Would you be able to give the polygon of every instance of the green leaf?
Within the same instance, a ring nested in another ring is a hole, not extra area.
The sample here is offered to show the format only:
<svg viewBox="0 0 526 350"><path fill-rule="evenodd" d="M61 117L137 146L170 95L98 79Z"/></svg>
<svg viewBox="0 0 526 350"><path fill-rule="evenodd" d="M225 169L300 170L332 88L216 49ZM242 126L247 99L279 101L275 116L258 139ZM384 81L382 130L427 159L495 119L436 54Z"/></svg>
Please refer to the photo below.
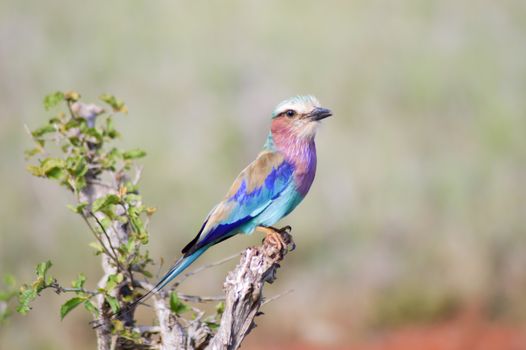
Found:
<svg viewBox="0 0 526 350"><path fill-rule="evenodd" d="M106 127L104 131L104 135L110 137L108 138L112 139L116 138L120 136L117 130L114 128L113 123L113 119L110 117L108 117L106 121Z"/></svg>
<svg viewBox="0 0 526 350"><path fill-rule="evenodd" d="M72 205L70 204L66 206L75 213L79 214L83 213L83 211L87 206L89 204L84 202L77 205Z"/></svg>
<svg viewBox="0 0 526 350"><path fill-rule="evenodd" d="M57 91L46 96L43 101L45 110L48 110L54 107L64 100L64 96L63 92Z"/></svg>
<svg viewBox="0 0 526 350"><path fill-rule="evenodd" d="M46 173L45 175L49 178L52 179L60 179L62 178L64 173L63 170L64 169L57 168L53 168L47 172Z"/></svg>
<svg viewBox="0 0 526 350"><path fill-rule="evenodd" d="M46 276L49 269L52 265L52 264L48 259L48 261L40 263L36 266L37 279L33 284L33 290L34 288L38 294L42 289L43 289L47 287L47 285L51 284L52 280L53 280L51 276Z"/></svg>
<svg viewBox="0 0 526 350"><path fill-rule="evenodd" d="M117 319L113 319L112 321L113 327L112 333L115 334L122 334L125 330L123 322Z"/></svg>
<svg viewBox="0 0 526 350"><path fill-rule="evenodd" d="M86 278L84 274L80 273L77 279L73 280L72 283L72 287L75 288L83 288L86 280Z"/></svg>
<svg viewBox="0 0 526 350"><path fill-rule="evenodd" d="M84 176L87 172L88 170L88 166L85 157L81 156L76 156L78 157L71 157L67 158L66 162L66 166L69 172L76 177L80 177Z"/></svg>
<svg viewBox="0 0 526 350"><path fill-rule="evenodd" d="M64 130L69 130L73 128L76 128L81 126L81 124L85 124L85 119L77 118L73 118L75 119L70 119L67 123L63 125Z"/></svg>
<svg viewBox="0 0 526 350"><path fill-rule="evenodd" d="M74 297L62 305L60 309L60 315L63 320L65 316L72 310L80 304L84 302L86 298L80 297Z"/></svg>
<svg viewBox="0 0 526 350"><path fill-rule="evenodd" d="M26 169L34 176L41 177L45 176L45 175L41 167L40 166L28 165L27 165Z"/></svg>
<svg viewBox="0 0 526 350"><path fill-rule="evenodd" d="M41 171L45 176L46 176L50 178L57 179L61 178L63 173L63 169L65 165L65 163L63 159L55 158L47 158L42 161L41 167L40 165Z"/></svg>
<svg viewBox="0 0 526 350"><path fill-rule="evenodd" d="M104 253L104 249L100 243L98 242L92 242L88 245L96 250L96 255L100 255L100 254Z"/></svg>
<svg viewBox="0 0 526 350"><path fill-rule="evenodd" d="M214 331L214 332L218 330L220 325L219 324L219 323L212 321L207 321L205 322L208 327L213 331Z"/></svg>
<svg viewBox="0 0 526 350"><path fill-rule="evenodd" d="M119 258L122 258L123 262L124 260L125 262L131 252L135 249L136 245L136 241L131 239L126 242L120 245L117 249L118 250L120 254Z"/></svg>
<svg viewBox="0 0 526 350"><path fill-rule="evenodd" d="M126 106L123 101L118 100L115 96L108 94L104 94L100 96L100 99L105 102L111 106L114 112L120 112L127 113L128 111L127 107Z"/></svg>
<svg viewBox="0 0 526 350"><path fill-rule="evenodd" d="M44 278L40 277L32 283L31 288L35 290L37 294L45 288L45 282Z"/></svg>
<svg viewBox="0 0 526 350"><path fill-rule="evenodd" d="M41 127L31 132L31 133L33 137L40 137L44 135L45 134L55 132L56 130L55 126L51 124L47 124L47 125Z"/></svg>
<svg viewBox="0 0 526 350"><path fill-rule="evenodd" d="M87 128L87 126L85 130L83 130L83 131L87 137L87 140L92 143L98 145L102 144L103 142L103 136L97 129L93 128Z"/></svg>
<svg viewBox="0 0 526 350"><path fill-rule="evenodd" d="M87 185L85 177L81 176L83 177L78 177L76 178L74 184L76 193L77 192L78 192L84 188Z"/></svg>
<svg viewBox="0 0 526 350"><path fill-rule="evenodd" d="M224 313L225 307L225 303L223 301L219 302L216 306L216 312L219 316L220 318L223 313Z"/></svg>
<svg viewBox="0 0 526 350"><path fill-rule="evenodd" d="M103 168L108 169L114 171L115 169L115 165L118 160L122 159L122 155L120 151L116 148L112 148L110 151L105 154L101 155L101 164Z"/></svg>
<svg viewBox="0 0 526 350"><path fill-rule="evenodd" d="M36 290L27 286L23 286L20 291L18 299L19 299L19 304L17 308L16 309L20 314L25 315L31 310L31 307L29 306L30 302L34 300L36 298L37 294Z"/></svg>
<svg viewBox="0 0 526 350"><path fill-rule="evenodd" d="M92 211L95 212L100 211L104 209L113 204L118 204L120 201L120 199L117 195L113 194L109 194L94 201L93 205L92 206Z"/></svg>
<svg viewBox="0 0 526 350"><path fill-rule="evenodd" d="M39 146L36 147L28 150L27 150L24 152L26 159L29 159L35 155L41 153L43 153L43 149Z"/></svg>
<svg viewBox="0 0 526 350"><path fill-rule="evenodd" d="M130 219L133 229L136 234L135 238L139 240L142 244L147 244L149 239L148 233L147 232L145 228L143 220L139 217L138 213L133 210L137 208L130 207L129 210Z"/></svg>
<svg viewBox="0 0 526 350"><path fill-rule="evenodd" d="M124 198L125 202L129 204L134 204L140 202L142 199L143 198L139 195L134 193L128 193L130 194L126 194L126 195Z"/></svg>
<svg viewBox="0 0 526 350"><path fill-rule="evenodd" d="M96 307L90 300L86 300L83 304L86 309L87 310L93 314L93 315L97 316L99 315L99 311Z"/></svg>
<svg viewBox="0 0 526 350"><path fill-rule="evenodd" d="M146 152L144 150L138 149L134 149L124 152L122 155L123 159L127 160L132 159L142 158L142 157L146 156Z"/></svg>
<svg viewBox="0 0 526 350"><path fill-rule="evenodd" d="M113 275L113 274L108 276L107 282L105 288L105 290L109 292L113 290L117 285L123 281L123 277L122 273L117 273L119 274Z"/></svg>
<svg viewBox="0 0 526 350"><path fill-rule="evenodd" d="M109 295L105 295L105 300L107 301L111 308L113 313L115 313L119 311L120 307L118 301L115 297Z"/></svg>
<svg viewBox="0 0 526 350"><path fill-rule="evenodd" d="M176 315L180 315L185 312L190 310L189 306L183 303L175 292L171 292L170 297L170 307L171 311L175 313Z"/></svg>
<svg viewBox="0 0 526 350"><path fill-rule="evenodd" d="M142 273L145 277L149 278L152 278L153 276L154 275L150 272L146 270L143 269L138 272Z"/></svg>
<svg viewBox="0 0 526 350"><path fill-rule="evenodd" d="M52 264L49 260L45 262L43 262L38 264L36 270L37 276L42 278L45 279L46 274L49 269L52 265Z"/></svg>

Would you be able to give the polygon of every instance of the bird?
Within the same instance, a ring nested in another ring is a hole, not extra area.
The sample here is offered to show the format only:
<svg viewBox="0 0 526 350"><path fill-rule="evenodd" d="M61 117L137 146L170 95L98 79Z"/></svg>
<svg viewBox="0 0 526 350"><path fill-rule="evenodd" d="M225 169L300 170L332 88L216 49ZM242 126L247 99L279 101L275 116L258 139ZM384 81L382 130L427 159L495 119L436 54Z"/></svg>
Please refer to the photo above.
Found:
<svg viewBox="0 0 526 350"><path fill-rule="evenodd" d="M128 306L132 307L158 292L180 274L209 248L238 234L250 234L257 230L266 234L266 238L281 249L285 244L278 230L272 226L293 211L308 193L315 177L317 161L315 141L315 137L320 121L332 115L331 110L321 107L317 99L310 95L298 95L283 101L276 106L272 113L270 130L262 150L253 161L239 174L222 200L209 212L196 236L181 251L182 255L157 283L145 294Z"/></svg>

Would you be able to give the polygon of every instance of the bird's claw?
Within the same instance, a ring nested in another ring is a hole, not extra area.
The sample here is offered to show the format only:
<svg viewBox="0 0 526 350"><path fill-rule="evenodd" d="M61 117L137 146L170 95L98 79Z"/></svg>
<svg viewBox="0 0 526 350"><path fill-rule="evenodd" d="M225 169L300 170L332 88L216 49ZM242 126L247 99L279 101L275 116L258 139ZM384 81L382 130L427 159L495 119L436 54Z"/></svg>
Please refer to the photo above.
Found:
<svg viewBox="0 0 526 350"><path fill-rule="evenodd" d="M262 227L261 230L266 233L265 239L264 237L263 242L267 241L272 245L278 248L280 251L284 249L291 251L293 251L296 247L294 243L290 238L291 226L288 225L280 229L272 227Z"/></svg>
<svg viewBox="0 0 526 350"><path fill-rule="evenodd" d="M269 242L272 245L278 248L280 251L287 247L287 245L284 240L282 236L280 231L271 229L267 234L264 240Z"/></svg>
<svg viewBox="0 0 526 350"><path fill-rule="evenodd" d="M278 230L281 234L286 234L287 236L287 242L286 246L289 251L293 251L296 249L296 245L291 236L290 235L292 228L292 227L288 225Z"/></svg>
<svg viewBox="0 0 526 350"><path fill-rule="evenodd" d="M279 231L281 233L285 233L290 234L291 230L292 230L291 226L288 225L276 231Z"/></svg>

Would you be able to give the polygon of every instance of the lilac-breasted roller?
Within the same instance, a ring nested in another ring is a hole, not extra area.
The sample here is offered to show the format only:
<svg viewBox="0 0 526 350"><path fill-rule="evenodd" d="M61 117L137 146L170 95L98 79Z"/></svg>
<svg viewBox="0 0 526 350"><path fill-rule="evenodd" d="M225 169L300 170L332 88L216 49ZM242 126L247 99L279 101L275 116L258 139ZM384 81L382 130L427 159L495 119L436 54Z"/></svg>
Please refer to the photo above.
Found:
<svg viewBox="0 0 526 350"><path fill-rule="evenodd" d="M196 237L182 249L182 256L159 281L154 288L134 303L138 303L165 286L183 271L209 248L239 233L250 234L255 230L263 231L271 241L280 245L284 243L272 226L282 218L289 214L303 199L307 195L315 176L317 159L314 138L321 120L332 115L331 111L322 107L314 96L297 96L279 103L272 114L271 129L263 148L255 160L240 173L224 198L210 211Z"/></svg>

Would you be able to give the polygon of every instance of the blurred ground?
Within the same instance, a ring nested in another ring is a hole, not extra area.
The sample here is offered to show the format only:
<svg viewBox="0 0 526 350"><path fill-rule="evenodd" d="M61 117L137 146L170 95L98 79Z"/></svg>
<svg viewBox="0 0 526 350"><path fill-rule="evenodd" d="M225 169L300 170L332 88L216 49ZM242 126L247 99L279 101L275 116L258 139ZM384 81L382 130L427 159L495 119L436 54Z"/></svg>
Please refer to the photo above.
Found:
<svg viewBox="0 0 526 350"><path fill-rule="evenodd" d="M124 136L122 146L146 149L141 190L147 202L159 209L151 226L151 255L171 262L184 244L192 237L213 204L221 198L235 176L255 156L265 139L271 110L280 100L299 93L312 93L336 114L322 126L318 137L319 169L310 195L283 224L292 224L298 249L286 259L277 282L268 289L268 296L293 288L295 292L269 305L247 347L300 344L314 348L337 349L365 342L365 349L387 348L402 338L430 339L458 331L469 340L472 325L484 337L502 338L512 345L526 321L526 188L523 183L526 176L526 1L436 1L404 0L387 1L216 1L94 1L81 3L59 0L3 0L0 9L0 276L10 271L22 281L31 280L35 264L48 258L54 261L53 274L66 283L83 270L92 287L100 273L97 260L87 246L91 239L86 229L65 207L71 199L53 184L33 178L24 170L23 150L31 145L22 125L37 126L50 115L42 110L42 97L51 91L77 89L88 100L95 100L101 92L111 92L128 103L130 114L115 121ZM65 298L45 293L28 317L14 316L7 325L0 326L0 349L92 349L95 340L80 309L60 323L58 309ZM219 292L228 265L208 272L185 283L184 292L210 295ZM201 262L211 262L259 241L261 237L240 237L205 255ZM480 308L479 321L452 321L473 304ZM381 341L367 336L385 331Z"/></svg>
<svg viewBox="0 0 526 350"><path fill-rule="evenodd" d="M275 350L285 349L290 350L322 350L326 349L339 350L461 350L469 349L474 350L519 350L526 349L526 335L524 326L512 325L500 322L496 323L488 321L484 316L470 311L466 311L449 320L439 322L435 324L406 326L401 328L379 331L373 331L360 337L364 338L359 340L351 339L347 340L345 345L315 345L303 342L285 341L277 341L255 335L249 338L244 347L252 350L264 349Z"/></svg>

